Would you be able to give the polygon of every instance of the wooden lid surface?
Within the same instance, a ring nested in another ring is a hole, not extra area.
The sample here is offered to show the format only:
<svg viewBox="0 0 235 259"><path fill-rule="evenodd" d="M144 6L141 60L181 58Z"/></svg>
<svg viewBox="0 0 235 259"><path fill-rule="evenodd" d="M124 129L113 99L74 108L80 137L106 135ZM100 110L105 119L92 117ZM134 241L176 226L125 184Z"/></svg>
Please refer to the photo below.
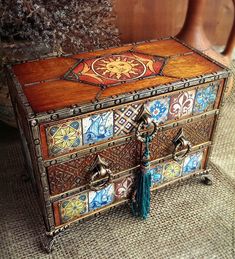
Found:
<svg viewBox="0 0 235 259"><path fill-rule="evenodd" d="M166 39L164 40L154 41L143 43L79 54L67 57L60 57L44 59L14 65L13 69L34 112L38 113L53 110L61 109L75 104L80 105L103 100L115 96L149 88L179 81L186 78L188 79L208 74L222 70L222 68L207 59L174 39Z"/></svg>

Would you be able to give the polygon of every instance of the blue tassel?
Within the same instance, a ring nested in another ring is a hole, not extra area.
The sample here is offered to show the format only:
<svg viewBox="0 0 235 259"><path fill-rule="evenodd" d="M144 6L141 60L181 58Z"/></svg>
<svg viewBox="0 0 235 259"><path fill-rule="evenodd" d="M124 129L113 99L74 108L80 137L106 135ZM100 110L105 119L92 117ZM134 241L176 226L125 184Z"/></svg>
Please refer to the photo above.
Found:
<svg viewBox="0 0 235 259"><path fill-rule="evenodd" d="M150 196L151 180L150 163L150 157L149 144L151 140L149 136L146 137L145 145L145 149L143 155L142 161L141 170L139 173L136 192L134 194L131 204L131 208L134 215L140 217L144 219L146 219L148 215L150 212Z"/></svg>

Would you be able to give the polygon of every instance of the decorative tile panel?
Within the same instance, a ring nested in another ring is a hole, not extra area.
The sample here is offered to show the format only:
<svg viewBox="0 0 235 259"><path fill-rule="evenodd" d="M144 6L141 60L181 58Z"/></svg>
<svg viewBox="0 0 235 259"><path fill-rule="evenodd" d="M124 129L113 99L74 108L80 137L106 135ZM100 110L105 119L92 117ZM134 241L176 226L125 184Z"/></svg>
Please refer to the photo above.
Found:
<svg viewBox="0 0 235 259"><path fill-rule="evenodd" d="M175 178L180 176L181 174L182 167L180 163L173 161L170 162L165 164L163 170L163 181L166 181L171 180Z"/></svg>
<svg viewBox="0 0 235 259"><path fill-rule="evenodd" d="M133 104L126 107L124 107L120 109L116 109L114 113L114 134L117 135L121 135L130 134L137 125L136 121L135 121L137 116L139 113L141 106L141 104Z"/></svg>
<svg viewBox="0 0 235 259"><path fill-rule="evenodd" d="M165 58L136 52L132 51L127 51L119 54L112 54L94 58L88 59L79 60L77 64L73 67L64 75L64 79L95 85L104 85L108 86L115 85L119 84L125 81L133 81L142 78L144 78L159 74L165 62Z"/></svg>
<svg viewBox="0 0 235 259"><path fill-rule="evenodd" d="M194 113L201 113L214 108L213 107L213 106L216 99L218 88L218 83L213 82L215 83L210 83L209 86L202 88L198 89L196 93L195 102L193 110Z"/></svg>
<svg viewBox="0 0 235 259"><path fill-rule="evenodd" d="M150 169L151 175L151 185L154 186L160 184L162 180L163 165L157 165L157 166Z"/></svg>
<svg viewBox="0 0 235 259"><path fill-rule="evenodd" d="M83 138L84 144L86 144L95 143L109 138L113 136L113 113L114 112L110 111L104 113L92 115L86 118L82 118L83 134Z"/></svg>
<svg viewBox="0 0 235 259"><path fill-rule="evenodd" d="M177 119L182 117L187 116L192 114L193 104L194 104L195 90L190 91L181 93L171 96L170 106L169 111L169 119Z"/></svg>
<svg viewBox="0 0 235 259"><path fill-rule="evenodd" d="M156 100L149 102L148 102L146 106L151 115L155 122L160 123L162 123L166 121L168 116L169 105L169 101L170 99L171 98L168 97L164 98Z"/></svg>
<svg viewBox="0 0 235 259"><path fill-rule="evenodd" d="M59 208L61 220L62 223L65 223L74 219L78 218L82 215L87 213L88 211L88 197L87 193L83 193L76 196L59 202Z"/></svg>
<svg viewBox="0 0 235 259"><path fill-rule="evenodd" d="M202 158L203 154L203 152L198 152L187 156L184 161L183 168L183 174L187 174L195 171L199 169L200 169L201 165Z"/></svg>
<svg viewBox="0 0 235 259"><path fill-rule="evenodd" d="M115 193L113 184L110 184L105 188L101 190L97 191L90 191L89 194L89 211L92 211L108 205L112 203L114 200Z"/></svg>
<svg viewBox="0 0 235 259"><path fill-rule="evenodd" d="M131 176L129 176L125 178L120 180L120 181L115 182L115 196L116 200L121 200L119 199L127 198L129 195L132 189L133 184L134 182L134 178Z"/></svg>
<svg viewBox="0 0 235 259"><path fill-rule="evenodd" d="M66 123L59 124L46 128L46 133L48 146L48 150L50 155L59 155L57 154L68 152L82 145L81 121L82 120L73 120L75 121L64 122Z"/></svg>

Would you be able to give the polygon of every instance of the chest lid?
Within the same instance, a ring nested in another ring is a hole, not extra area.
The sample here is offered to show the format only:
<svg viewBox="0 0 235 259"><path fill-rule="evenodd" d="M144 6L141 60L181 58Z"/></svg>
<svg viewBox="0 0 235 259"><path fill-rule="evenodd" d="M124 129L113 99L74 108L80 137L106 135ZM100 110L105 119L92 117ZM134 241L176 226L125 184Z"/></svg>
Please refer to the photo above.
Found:
<svg viewBox="0 0 235 259"><path fill-rule="evenodd" d="M141 43L124 45L120 47L66 56L53 57L17 64L12 67L12 73L15 81L24 93L32 114L38 117L56 112L62 117L86 112L107 107L115 106L117 104L124 103L170 91L187 87L201 83L227 77L228 71L225 67L211 60L199 52L172 38L167 39L151 41Z"/></svg>

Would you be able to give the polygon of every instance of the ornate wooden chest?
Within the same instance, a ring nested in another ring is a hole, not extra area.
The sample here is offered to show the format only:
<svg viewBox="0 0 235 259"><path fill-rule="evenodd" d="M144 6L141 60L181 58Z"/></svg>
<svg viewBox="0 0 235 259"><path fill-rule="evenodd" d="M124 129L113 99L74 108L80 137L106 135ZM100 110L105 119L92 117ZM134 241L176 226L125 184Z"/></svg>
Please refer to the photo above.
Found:
<svg viewBox="0 0 235 259"><path fill-rule="evenodd" d="M205 176L209 171L207 163L211 148L215 126L228 77L230 72L227 68L174 38L167 39L137 43L115 48L80 54L54 57L45 57L8 66L8 79L11 96L22 138L23 147L31 177L37 191L46 228L50 241L46 249L50 250L52 237L73 223L125 202L133 195L136 185L136 177L139 172L144 147L142 141L145 136L152 136L149 148L149 171L151 175L151 189L153 190L178 180L195 175L203 175L205 183L211 183L210 179Z"/></svg>

